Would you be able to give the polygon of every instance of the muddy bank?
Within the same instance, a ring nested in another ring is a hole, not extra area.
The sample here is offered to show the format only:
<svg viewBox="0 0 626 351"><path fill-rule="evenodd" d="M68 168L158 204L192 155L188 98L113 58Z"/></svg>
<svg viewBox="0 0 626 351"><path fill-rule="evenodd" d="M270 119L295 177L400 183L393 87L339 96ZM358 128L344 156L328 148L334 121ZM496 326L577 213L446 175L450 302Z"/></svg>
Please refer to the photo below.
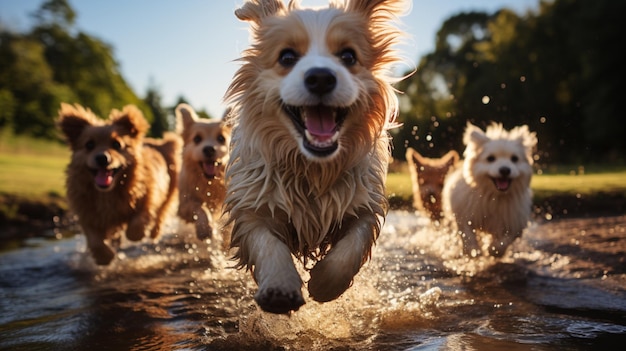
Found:
<svg viewBox="0 0 626 351"><path fill-rule="evenodd" d="M57 195L50 195L34 199L8 194L0 194L0 239L15 239L46 235L52 235L51 231L56 228L62 229L68 226L71 222L67 204L65 199ZM626 194L622 193L601 193L579 196L571 194L567 194L544 196L535 196L534 203L534 210L535 220L540 221L556 219L579 217L591 217L621 215L626 213ZM412 199L393 196L390 200L391 209L401 209L410 210L412 205Z"/></svg>

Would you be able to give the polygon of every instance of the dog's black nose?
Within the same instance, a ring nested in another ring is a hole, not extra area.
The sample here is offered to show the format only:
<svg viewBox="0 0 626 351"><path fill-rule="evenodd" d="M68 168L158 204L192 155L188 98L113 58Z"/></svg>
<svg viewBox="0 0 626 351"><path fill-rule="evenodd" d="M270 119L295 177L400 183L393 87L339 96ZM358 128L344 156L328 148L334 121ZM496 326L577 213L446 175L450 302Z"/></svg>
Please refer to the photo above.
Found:
<svg viewBox="0 0 626 351"><path fill-rule="evenodd" d="M511 169L508 167L502 167L499 169L499 173L503 176L509 176L511 172Z"/></svg>
<svg viewBox="0 0 626 351"><path fill-rule="evenodd" d="M205 157L214 157L216 152L215 148L212 146L205 146L203 149L203 153Z"/></svg>
<svg viewBox="0 0 626 351"><path fill-rule="evenodd" d="M324 68L310 68L305 74L304 79L304 83L307 89L312 93L318 95L322 95L332 91L336 85L336 78L334 73L328 69Z"/></svg>
<svg viewBox="0 0 626 351"><path fill-rule="evenodd" d="M95 161L98 166L102 167L106 167L110 162L109 157L107 154L103 153L95 156Z"/></svg>

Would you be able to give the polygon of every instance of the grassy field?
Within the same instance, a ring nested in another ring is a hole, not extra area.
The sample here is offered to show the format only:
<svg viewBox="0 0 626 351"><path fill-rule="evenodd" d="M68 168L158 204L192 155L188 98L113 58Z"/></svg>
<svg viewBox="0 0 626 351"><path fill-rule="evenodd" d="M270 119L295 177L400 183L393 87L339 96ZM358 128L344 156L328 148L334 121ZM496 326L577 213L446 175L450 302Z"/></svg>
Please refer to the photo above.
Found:
<svg viewBox="0 0 626 351"><path fill-rule="evenodd" d="M36 139L17 137L0 132L0 194L8 194L33 199L49 197L63 197L65 193L64 185L65 177L64 170L69 161L70 153L68 147L60 143L47 142ZM535 197L542 198L555 195L588 195L598 193L617 193L626 194L626 167L586 167L588 168L559 166L550 168L536 173L533 177L531 185L534 191ZM411 182L406 167L395 167L402 171L389 173L387 185L389 195L395 197L403 199L411 199Z"/></svg>
<svg viewBox="0 0 626 351"><path fill-rule="evenodd" d="M626 168L621 169L601 170L597 170L593 172L577 173L566 171L558 171L559 173L549 173L534 174L530 184L536 197L543 198L558 195L590 195L601 192L610 193L616 192L626 194ZM388 174L387 186L388 194L401 197L410 196L412 187L410 177L407 172L398 172Z"/></svg>
<svg viewBox="0 0 626 351"><path fill-rule="evenodd" d="M0 193L17 195L29 198L52 195L64 196L65 192L64 187L65 178L64 170L69 161L70 153L68 147L60 143L49 142L25 137L15 137L6 133L0 133L0 189Z"/></svg>

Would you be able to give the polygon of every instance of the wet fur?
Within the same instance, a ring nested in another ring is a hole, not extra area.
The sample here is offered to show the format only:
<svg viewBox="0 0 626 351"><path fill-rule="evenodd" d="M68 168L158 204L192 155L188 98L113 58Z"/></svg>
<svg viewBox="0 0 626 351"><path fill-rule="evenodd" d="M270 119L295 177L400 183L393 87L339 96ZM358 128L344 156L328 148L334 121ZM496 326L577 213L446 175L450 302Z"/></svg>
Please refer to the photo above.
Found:
<svg viewBox="0 0 626 351"><path fill-rule="evenodd" d="M295 0L286 5L276 0L250 0L235 12L238 18L251 23L253 44L241 57L242 66L237 72L226 96L235 109L230 162L226 169L227 189L225 208L233 224L232 243L239 266L250 269L259 288L254 299L263 310L275 313L286 313L297 310L304 302L301 278L295 267L292 255L300 259L308 269L313 262L307 289L313 299L320 302L336 299L351 285L353 278L370 256L370 251L378 236L388 208L385 192L385 182L390 150L390 137L387 131L397 114L397 98L390 84L389 69L398 59L391 47L402 34L392 23L407 7L398 1L349 1L347 5L336 3L325 9L301 9ZM286 110L285 105L309 106L319 104L347 111L336 142L336 149L321 155L312 150ZM308 91L302 78L313 67L333 72L337 79L334 91L318 96ZM286 48L292 50L298 55L296 64L288 67L277 61ZM354 50L357 60L355 65L344 65L338 55L347 48Z"/></svg>
<svg viewBox="0 0 626 351"><path fill-rule="evenodd" d="M418 152L411 148L407 148L406 155L409 170L411 177L413 193L413 205L415 209L428 216L434 224L438 225L443 216L441 195L446 175L456 166L460 158L459 153L452 149L443 156L439 158L431 158L423 156Z"/></svg>
<svg viewBox="0 0 626 351"><path fill-rule="evenodd" d="M71 148L71 159L66 171L67 197L71 211L76 214L87 240L87 245L96 263L100 265L109 265L115 254L113 247L120 244L120 231L125 231L127 238L133 241L139 241L147 235L154 239L158 237L163 223L175 199L177 178L179 164L178 157L181 147L180 139L174 133L167 133L162 140L144 138L149 126L140 111L133 105L125 106L122 111L112 110L108 120L99 119L90 110L78 105L62 103L59 113L58 126L65 136ZM102 172L106 169L119 169L113 176L109 187L97 187L94 174L98 168Z"/></svg>
<svg viewBox="0 0 626 351"><path fill-rule="evenodd" d="M462 239L464 254L470 256L480 256L479 233L491 234L492 240L488 249L490 255L497 257L503 256L509 245L520 236L529 223L532 206L532 194L530 183L533 171L533 154L537 141L535 133L529 131L526 125L516 127L507 132L500 123L493 123L484 131L468 122L463 139L465 146L463 166L449 175L446 179L443 191L443 203L445 215ZM496 184L509 184L507 186Z"/></svg>
<svg viewBox="0 0 626 351"><path fill-rule="evenodd" d="M179 181L179 199L178 216L189 223L194 223L197 237L202 240L212 238L215 230L219 229L218 220L222 212L222 207L226 193L224 179L225 167L229 158L229 148L231 129L224 120L199 118L192 107L186 104L179 104L176 109L177 131L183 140L182 166ZM210 175L206 173L202 162L214 163ZM225 239L219 236L219 240Z"/></svg>

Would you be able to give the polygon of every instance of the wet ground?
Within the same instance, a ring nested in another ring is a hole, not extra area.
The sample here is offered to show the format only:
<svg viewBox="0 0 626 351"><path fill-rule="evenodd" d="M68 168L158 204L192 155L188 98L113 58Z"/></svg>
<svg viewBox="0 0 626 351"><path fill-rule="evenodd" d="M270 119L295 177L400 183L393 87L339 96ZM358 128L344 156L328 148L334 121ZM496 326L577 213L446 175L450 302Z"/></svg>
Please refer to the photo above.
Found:
<svg viewBox="0 0 626 351"><path fill-rule="evenodd" d="M234 263L223 255L211 251L211 246L195 240L189 230L174 223L159 243L125 244L112 265L102 268L94 265L85 250L84 237L80 234L48 232L25 240L4 242L0 254L0 349L7 350L508 350L603 350L620 349L626 339L626 220L625 215L536 221L501 259L482 258L470 260L459 257L460 243L457 238L430 227L428 220L410 211L395 210L390 213L370 261L360 272L351 288L336 301L320 304L309 300L299 311L289 316L263 313L251 299L256 289L249 273L231 268Z"/></svg>

